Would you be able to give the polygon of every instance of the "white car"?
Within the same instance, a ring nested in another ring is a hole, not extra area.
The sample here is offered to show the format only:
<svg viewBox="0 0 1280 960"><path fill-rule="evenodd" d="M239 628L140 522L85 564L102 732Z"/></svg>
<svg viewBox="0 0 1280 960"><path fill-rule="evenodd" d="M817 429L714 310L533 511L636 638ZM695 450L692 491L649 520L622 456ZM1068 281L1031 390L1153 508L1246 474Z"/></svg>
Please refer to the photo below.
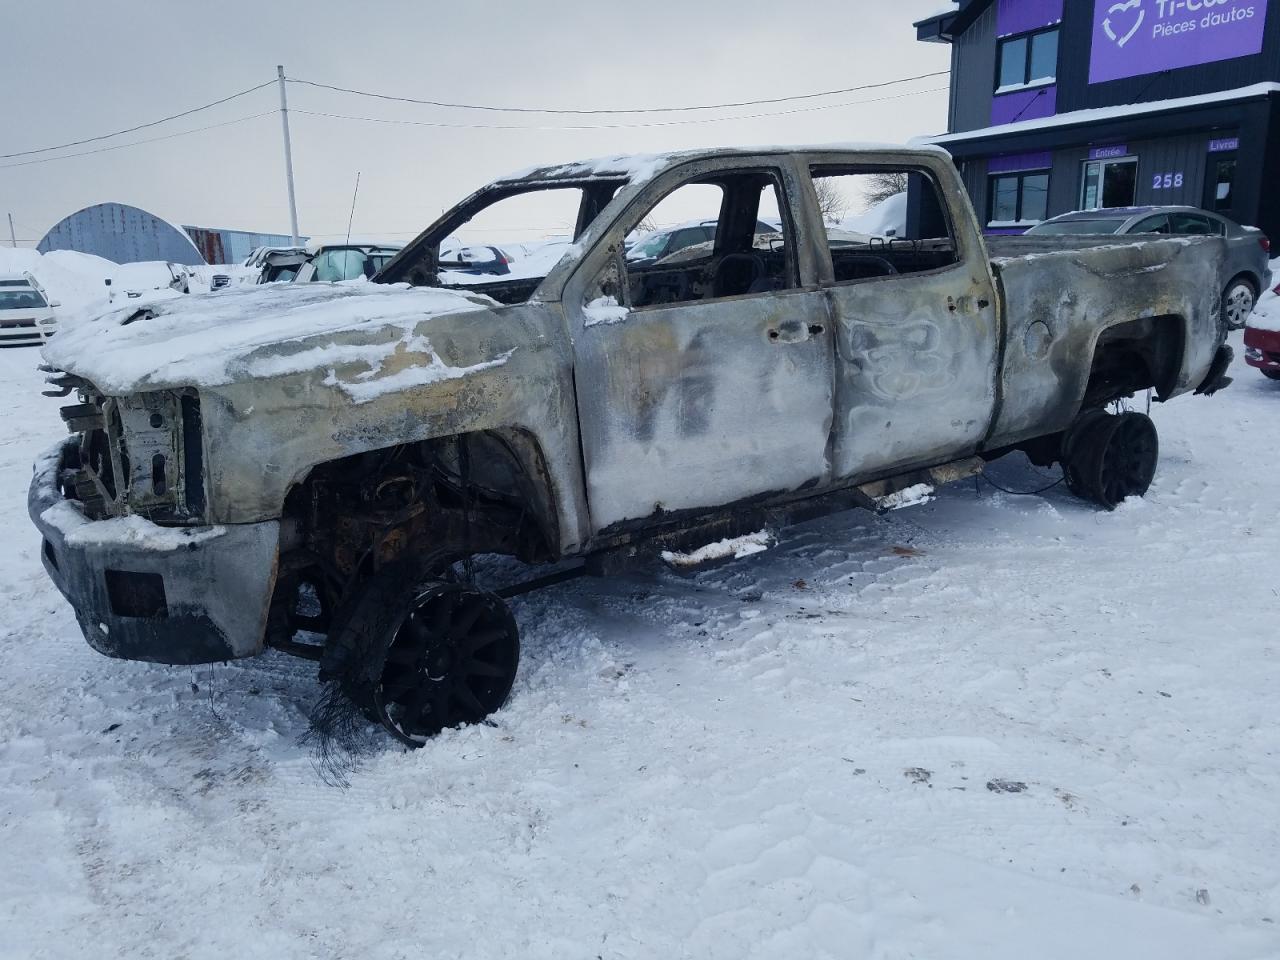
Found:
<svg viewBox="0 0 1280 960"><path fill-rule="evenodd" d="M38 345L53 335L56 330L54 310L59 304L49 300L44 291L30 275L0 276L0 346Z"/></svg>

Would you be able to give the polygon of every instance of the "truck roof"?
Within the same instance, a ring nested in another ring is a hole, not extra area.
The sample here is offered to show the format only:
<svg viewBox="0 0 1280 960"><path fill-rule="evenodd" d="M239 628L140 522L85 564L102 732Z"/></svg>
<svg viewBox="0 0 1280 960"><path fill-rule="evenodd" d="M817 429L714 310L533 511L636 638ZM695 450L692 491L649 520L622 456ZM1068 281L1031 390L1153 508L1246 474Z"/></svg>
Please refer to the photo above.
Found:
<svg viewBox="0 0 1280 960"><path fill-rule="evenodd" d="M900 144L867 142L862 144L849 142L805 145L777 145L706 148L651 154L616 155L552 165L529 167L496 179L497 183L552 180L626 179L634 181L649 179L661 170L676 163L723 157L766 154L786 155L805 153L848 153L853 157L860 153L872 152L923 157L949 156L944 149L930 145L907 146Z"/></svg>

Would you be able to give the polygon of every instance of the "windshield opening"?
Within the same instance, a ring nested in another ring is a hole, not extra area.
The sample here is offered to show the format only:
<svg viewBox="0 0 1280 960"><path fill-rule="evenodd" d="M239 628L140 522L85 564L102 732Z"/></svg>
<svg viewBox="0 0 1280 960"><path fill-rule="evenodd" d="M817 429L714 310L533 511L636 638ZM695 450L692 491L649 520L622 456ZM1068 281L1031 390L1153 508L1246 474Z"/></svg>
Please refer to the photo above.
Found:
<svg viewBox="0 0 1280 960"><path fill-rule="evenodd" d="M382 282L408 282L414 285L474 290L509 305L526 301L625 182L621 179L500 184L487 188L447 214L432 229L411 244L404 255L377 277Z"/></svg>
<svg viewBox="0 0 1280 960"><path fill-rule="evenodd" d="M0 310L33 309L41 309L48 305L42 295L33 289L2 289L0 293Z"/></svg>

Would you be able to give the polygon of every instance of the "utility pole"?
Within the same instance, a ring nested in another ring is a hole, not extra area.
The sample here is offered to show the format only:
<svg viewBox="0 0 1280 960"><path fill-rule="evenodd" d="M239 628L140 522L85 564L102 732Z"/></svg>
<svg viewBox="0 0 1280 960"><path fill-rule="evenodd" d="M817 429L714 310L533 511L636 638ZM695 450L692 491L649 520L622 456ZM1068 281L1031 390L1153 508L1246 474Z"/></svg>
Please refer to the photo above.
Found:
<svg viewBox="0 0 1280 960"><path fill-rule="evenodd" d="M8 218L10 230L12 247L16 248L17 246L16 234L14 228L14 221L11 213L9 213Z"/></svg>
<svg viewBox="0 0 1280 960"><path fill-rule="evenodd" d="M291 144L286 91L286 80L283 65L278 65L278 81L280 98L286 172L291 228L292 246L299 246L299 233L292 159Z"/></svg>

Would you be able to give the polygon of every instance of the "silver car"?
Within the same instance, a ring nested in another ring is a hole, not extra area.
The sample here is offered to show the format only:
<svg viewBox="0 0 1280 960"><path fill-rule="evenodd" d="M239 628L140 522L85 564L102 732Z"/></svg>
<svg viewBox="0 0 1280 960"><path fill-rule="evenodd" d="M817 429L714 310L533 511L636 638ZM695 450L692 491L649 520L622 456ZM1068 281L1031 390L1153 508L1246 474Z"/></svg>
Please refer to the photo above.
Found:
<svg viewBox="0 0 1280 960"><path fill-rule="evenodd" d="M1219 214L1188 206L1144 206L1070 212L1045 221L1027 231L1027 235L1162 234L1196 236L1217 235L1227 238L1227 258L1225 262L1221 317L1228 329L1238 329L1244 326L1262 292L1271 287L1270 239L1256 228L1243 226Z"/></svg>

